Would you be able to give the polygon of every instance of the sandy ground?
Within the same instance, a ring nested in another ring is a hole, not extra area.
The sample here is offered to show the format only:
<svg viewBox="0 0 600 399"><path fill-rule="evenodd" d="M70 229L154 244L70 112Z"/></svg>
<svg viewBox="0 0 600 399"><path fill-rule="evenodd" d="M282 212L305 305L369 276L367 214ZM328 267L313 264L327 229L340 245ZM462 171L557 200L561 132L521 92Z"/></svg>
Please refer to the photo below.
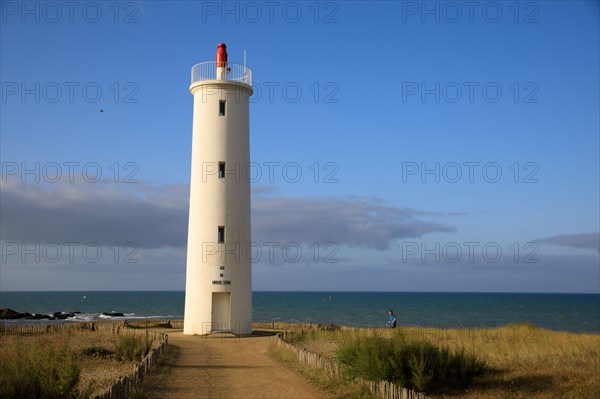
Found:
<svg viewBox="0 0 600 399"><path fill-rule="evenodd" d="M271 336L238 337L228 334L213 334L204 337L184 335L180 332L169 332L169 343L171 355L166 357L164 366L149 375L144 393L151 398L203 399L207 398L214 399L259 399L293 399L328 398L327 394L313 386L298 374L280 364L268 354L269 349L275 345L275 338Z"/></svg>

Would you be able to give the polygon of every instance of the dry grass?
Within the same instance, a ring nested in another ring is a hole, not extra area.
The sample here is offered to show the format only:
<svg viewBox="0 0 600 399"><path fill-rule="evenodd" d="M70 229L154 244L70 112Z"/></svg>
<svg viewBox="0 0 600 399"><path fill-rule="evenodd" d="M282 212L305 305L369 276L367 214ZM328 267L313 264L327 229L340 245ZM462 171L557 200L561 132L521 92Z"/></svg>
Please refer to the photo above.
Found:
<svg viewBox="0 0 600 399"><path fill-rule="evenodd" d="M372 334L376 332L385 335L403 332L410 337L424 339L436 345L446 346L453 350L459 350L463 348L468 352L476 354L486 362L489 371L477 379L468 391L450 391L439 393L432 398L475 398L480 399L503 398L549 399L564 398L595 398L600 390L600 335L559 332L542 329L528 324L515 324L503 327L486 329L443 329L408 327L391 330L319 331L307 333L295 343L310 351L332 358L338 342L349 334Z"/></svg>
<svg viewBox="0 0 600 399"><path fill-rule="evenodd" d="M43 347L67 348L69 352L75 354L81 369L79 388L82 397L97 395L107 388L120 377L131 372L136 362L119 360L116 356L86 356L82 355L84 348L103 348L115 354L118 337L116 333L109 331L95 331L83 330L69 330L39 334L16 334L8 333L0 335L0 362L7 361L1 359L11 359L15 354L17 346L26 347Z"/></svg>
<svg viewBox="0 0 600 399"><path fill-rule="evenodd" d="M366 388L345 380L339 381L333 381L325 371L300 363L294 353L288 349L274 346L270 350L269 354L277 360L298 372L312 384L324 390L331 395L331 399L376 399L376 397Z"/></svg>

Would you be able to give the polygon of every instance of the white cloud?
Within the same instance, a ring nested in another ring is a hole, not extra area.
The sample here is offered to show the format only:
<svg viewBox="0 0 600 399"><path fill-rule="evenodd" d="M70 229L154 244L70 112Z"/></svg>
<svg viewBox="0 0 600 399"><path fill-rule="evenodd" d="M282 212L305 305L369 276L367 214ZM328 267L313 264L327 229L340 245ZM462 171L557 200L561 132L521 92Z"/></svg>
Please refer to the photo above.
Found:
<svg viewBox="0 0 600 399"><path fill-rule="evenodd" d="M538 242L547 243L561 246L565 246L577 248L594 249L600 253L600 232L590 232L592 233L569 234L551 236L539 239Z"/></svg>
<svg viewBox="0 0 600 399"><path fill-rule="evenodd" d="M189 187L185 185L154 186L140 183L124 185L105 183L92 184L83 182L51 184L23 184L2 182L0 209L1 218L0 233L3 241L34 242L63 242L95 243L108 246L116 242L122 245L128 242L135 243L139 248L186 247ZM337 244L382 250L387 248L396 239L422 236L427 233L454 231L451 226L420 220L418 215L431 215L426 212L388 205L380 201L363 202L355 198L308 198L266 197L258 195L252 199L252 217L253 241L297 242L304 244L333 242Z"/></svg>

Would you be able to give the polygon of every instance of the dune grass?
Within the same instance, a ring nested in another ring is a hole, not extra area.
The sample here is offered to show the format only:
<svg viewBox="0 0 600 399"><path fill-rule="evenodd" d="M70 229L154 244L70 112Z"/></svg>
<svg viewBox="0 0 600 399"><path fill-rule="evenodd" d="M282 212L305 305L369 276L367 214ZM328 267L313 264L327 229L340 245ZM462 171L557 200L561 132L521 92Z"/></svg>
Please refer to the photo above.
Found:
<svg viewBox="0 0 600 399"><path fill-rule="evenodd" d="M386 329L372 330L310 331L302 333L295 333L288 336L289 341L308 350L334 359L341 343L378 334L385 340L400 334L411 340L429 343L439 348L445 348L454 353L474 354L486 364L486 371L474 379L468 388L440 385L427 393L433 398L478 398L482 399L501 398L551 399L567 397L572 398L594 398L600 390L600 335L550 331L530 324L522 323L494 328L448 329L413 327L403 327L393 330Z"/></svg>
<svg viewBox="0 0 600 399"><path fill-rule="evenodd" d="M44 398L52 399L71 398L77 398L79 394L78 386L81 373L81 366L73 353L68 351L67 346L42 345L39 341L29 345L24 345L23 342L16 342L9 351L4 351L0 365L0 398L15 399Z"/></svg>
<svg viewBox="0 0 600 399"><path fill-rule="evenodd" d="M364 336L347 334L338 343L334 358L348 376L352 378L359 377L374 381L389 381L401 386L420 392L430 392L440 387L467 388L476 376L482 374L485 369L485 362L473 353L468 353L463 349L453 351L445 346L437 346L426 340L408 338L402 331L398 331L389 337L384 337L379 334Z"/></svg>
<svg viewBox="0 0 600 399"><path fill-rule="evenodd" d="M138 361L142 361L143 359L148 353L152 347L153 339L146 335L146 336L138 334L124 334L118 336L115 348L115 355L121 360Z"/></svg>
<svg viewBox="0 0 600 399"><path fill-rule="evenodd" d="M274 346L270 350L269 354L277 360L282 363L298 372L311 383L320 388L326 391L331 399L377 399L366 387L354 384L349 380L335 381L323 370L302 364L298 360L295 354L289 349Z"/></svg>
<svg viewBox="0 0 600 399"><path fill-rule="evenodd" d="M35 334L24 334L6 333L0 335L0 399L9 398L88 398L99 394L121 376L130 373L134 364L146 354L153 344L152 340L144 334L117 334L106 330L96 331L81 329Z"/></svg>

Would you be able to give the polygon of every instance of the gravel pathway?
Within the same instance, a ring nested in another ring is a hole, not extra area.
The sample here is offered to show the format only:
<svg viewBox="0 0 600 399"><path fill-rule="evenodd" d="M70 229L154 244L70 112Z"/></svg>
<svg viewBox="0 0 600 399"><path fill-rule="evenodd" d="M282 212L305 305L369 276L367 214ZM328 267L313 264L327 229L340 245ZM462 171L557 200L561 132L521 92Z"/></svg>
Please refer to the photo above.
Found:
<svg viewBox="0 0 600 399"><path fill-rule="evenodd" d="M279 363L268 354L269 348L275 345L275 336L236 337L230 334L212 334L208 336L192 336L184 335L180 332L169 332L169 344L172 355L165 359L165 366L149 375L145 392L150 398L205 399L261 399L322 399L327 398L327 394L313 386L300 375Z"/></svg>

